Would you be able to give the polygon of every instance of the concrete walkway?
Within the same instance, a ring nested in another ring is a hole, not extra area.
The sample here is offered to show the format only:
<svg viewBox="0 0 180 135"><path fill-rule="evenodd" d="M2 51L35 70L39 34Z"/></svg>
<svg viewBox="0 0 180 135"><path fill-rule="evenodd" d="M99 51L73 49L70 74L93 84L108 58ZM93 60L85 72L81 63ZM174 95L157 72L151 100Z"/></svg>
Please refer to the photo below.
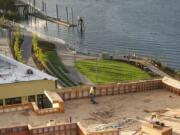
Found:
<svg viewBox="0 0 180 135"><path fill-rule="evenodd" d="M78 60L91 59L95 59L95 57L88 56L77 53L76 55L72 50L70 50L66 47L68 46L59 43L55 43L57 48L58 55L59 55L63 63L66 67L69 72L67 75L76 83L78 84L80 83L92 85L93 84L88 78L83 75L75 68L74 67L74 62Z"/></svg>
<svg viewBox="0 0 180 135"><path fill-rule="evenodd" d="M21 45L21 52L23 59L27 62L30 57L32 56L31 52L32 44L32 33L26 32L21 32L22 36L23 34L23 39L24 39L22 44Z"/></svg>
<svg viewBox="0 0 180 135"><path fill-rule="evenodd" d="M9 42L8 38L0 38L0 53L5 55L9 57L12 57L12 54L9 46Z"/></svg>
<svg viewBox="0 0 180 135"><path fill-rule="evenodd" d="M131 61L139 63L145 66L154 73L162 77L166 77L164 76L170 77L168 74L162 71L155 66L153 65L149 62L145 60L129 59L129 61Z"/></svg>
<svg viewBox="0 0 180 135"><path fill-rule="evenodd" d="M166 77L164 76L171 77L169 75L158 68L151 63L145 58L136 58L138 59L134 58L131 58L127 59L129 58L124 58L124 55L120 56L115 56L114 59L119 60L121 60L129 62L133 62L138 63L145 66L146 67L155 74L161 76L162 77Z"/></svg>

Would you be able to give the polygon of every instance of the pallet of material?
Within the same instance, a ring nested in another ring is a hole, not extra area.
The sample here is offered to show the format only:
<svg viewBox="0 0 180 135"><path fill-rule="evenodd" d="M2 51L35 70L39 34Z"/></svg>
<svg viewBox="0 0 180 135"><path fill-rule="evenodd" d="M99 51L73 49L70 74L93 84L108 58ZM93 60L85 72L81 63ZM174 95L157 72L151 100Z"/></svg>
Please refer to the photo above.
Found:
<svg viewBox="0 0 180 135"><path fill-rule="evenodd" d="M165 127L157 128L153 126L155 125L151 124L142 124L141 129L142 127L142 133L145 133L149 135L172 135L172 128L168 127Z"/></svg>

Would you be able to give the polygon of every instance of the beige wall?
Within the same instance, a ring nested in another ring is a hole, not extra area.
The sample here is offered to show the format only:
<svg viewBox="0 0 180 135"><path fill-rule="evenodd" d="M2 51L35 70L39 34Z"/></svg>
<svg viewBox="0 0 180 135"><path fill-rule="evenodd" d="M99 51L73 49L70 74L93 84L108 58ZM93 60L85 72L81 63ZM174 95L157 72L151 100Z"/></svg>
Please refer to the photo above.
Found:
<svg viewBox="0 0 180 135"><path fill-rule="evenodd" d="M43 94L43 91L46 90L54 90L56 87L55 81L51 80L35 80L37 81L21 82L5 84L0 84L0 99L10 98L15 97L25 97L29 95L32 95Z"/></svg>

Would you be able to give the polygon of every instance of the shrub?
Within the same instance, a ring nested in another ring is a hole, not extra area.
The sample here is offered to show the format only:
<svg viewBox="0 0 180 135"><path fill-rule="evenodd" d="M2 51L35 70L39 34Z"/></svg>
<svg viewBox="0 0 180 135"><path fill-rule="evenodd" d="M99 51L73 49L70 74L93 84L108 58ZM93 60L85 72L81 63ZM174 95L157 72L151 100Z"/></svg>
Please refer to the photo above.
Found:
<svg viewBox="0 0 180 135"><path fill-rule="evenodd" d="M14 33L14 38L15 36L14 40L14 44L13 49L14 49L15 59L23 63L25 63L25 62L22 57L22 55L20 49L20 33L21 32L17 31L15 32Z"/></svg>
<svg viewBox="0 0 180 135"><path fill-rule="evenodd" d="M38 35L35 33L33 37L33 42L32 40L33 46L32 44L33 48L33 52L38 61L43 65L45 64L46 60L46 58L44 54L43 53L42 48L41 50L38 46Z"/></svg>

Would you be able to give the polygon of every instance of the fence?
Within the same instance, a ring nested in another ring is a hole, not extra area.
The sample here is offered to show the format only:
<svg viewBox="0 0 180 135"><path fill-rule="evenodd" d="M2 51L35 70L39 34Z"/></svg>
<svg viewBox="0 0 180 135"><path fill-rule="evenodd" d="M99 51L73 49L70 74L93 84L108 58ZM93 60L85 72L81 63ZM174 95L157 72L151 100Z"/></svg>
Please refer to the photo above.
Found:
<svg viewBox="0 0 180 135"><path fill-rule="evenodd" d="M163 87L162 81L161 79L157 79L155 80L150 80L134 82L126 83L120 83L104 84L96 86L96 96L100 96L117 95L127 93L138 92L157 89L162 89ZM65 88L62 90L57 90L57 91L63 100L67 100L76 99L85 98L89 97L89 92L90 86L80 86L82 87L77 87Z"/></svg>
<svg viewBox="0 0 180 135"><path fill-rule="evenodd" d="M1 106L0 108L0 112L9 112L20 111L24 110L33 109L31 103L26 103L28 104L23 104L11 105Z"/></svg>
<svg viewBox="0 0 180 135"><path fill-rule="evenodd" d="M40 127L35 127L31 128L29 125L30 135L77 135L78 133L77 128L78 130L77 125L76 123L70 123L68 124L56 124L48 126Z"/></svg>
<svg viewBox="0 0 180 135"><path fill-rule="evenodd" d="M0 131L0 135L29 135L29 130L27 125L22 125L24 126L17 126L5 128L1 128Z"/></svg>
<svg viewBox="0 0 180 135"><path fill-rule="evenodd" d="M23 111L24 110L33 110L37 115L41 115L53 113L64 112L64 103L59 103L59 107L55 108L49 108L39 109L37 105L35 104L37 103L32 102L31 103L23 104L11 105L1 106L0 109L0 113L7 112Z"/></svg>
<svg viewBox="0 0 180 135"><path fill-rule="evenodd" d="M118 129L114 129L105 131L91 132L87 132L84 128L80 123L67 123L61 124L55 123L51 125L48 124L44 126L37 127L33 127L30 125L17 126L5 128L1 128L0 130L0 134L3 135L118 135L119 132Z"/></svg>

